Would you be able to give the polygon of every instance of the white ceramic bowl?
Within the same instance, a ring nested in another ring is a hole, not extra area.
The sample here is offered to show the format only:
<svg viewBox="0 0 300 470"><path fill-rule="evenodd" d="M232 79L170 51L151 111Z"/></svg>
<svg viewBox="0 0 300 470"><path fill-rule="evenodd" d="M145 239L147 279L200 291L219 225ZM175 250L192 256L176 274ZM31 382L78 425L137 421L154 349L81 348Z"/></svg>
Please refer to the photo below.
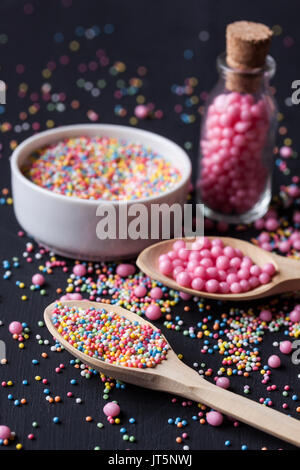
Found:
<svg viewBox="0 0 300 470"><path fill-rule="evenodd" d="M102 204L112 204L115 208L117 215L122 201L85 200L75 197L69 197L57 194L38 186L25 177L20 170L28 160L30 154L43 146L57 142L63 139L82 135L91 136L105 136L122 139L143 144L150 147L168 160L181 172L182 178L171 190L161 194L146 198L128 202L128 209L132 203L142 203L149 208L151 204L159 204L166 203L170 205L177 203L183 204L186 200L191 172L191 166L189 158L184 150L170 140L153 133L128 127L108 124L80 124L61 127L51 130L39 133L27 139L19 145L13 153L11 159L12 186L15 214L18 221L25 231L40 243L46 246L58 254L76 259L93 260L109 260L127 258L135 255L147 246L158 240L130 239L98 239L96 232L96 226L100 219L96 214L97 207Z"/></svg>

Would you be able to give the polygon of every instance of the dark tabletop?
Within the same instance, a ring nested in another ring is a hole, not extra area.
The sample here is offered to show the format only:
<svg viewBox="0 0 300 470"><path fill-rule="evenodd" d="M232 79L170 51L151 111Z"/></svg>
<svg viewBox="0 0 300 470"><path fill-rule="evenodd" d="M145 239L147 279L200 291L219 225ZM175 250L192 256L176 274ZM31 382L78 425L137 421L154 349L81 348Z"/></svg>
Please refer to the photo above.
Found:
<svg viewBox="0 0 300 470"><path fill-rule="evenodd" d="M15 145L33 133L32 123L39 123L41 131L53 126L90 121L88 111L92 110L99 114L99 122L129 125L136 103L136 95L123 97L119 102L114 96L119 80L127 80L137 76L137 68L144 65L148 70L139 93L164 113L164 118L139 121L138 126L169 137L187 148L196 170L201 107L204 103L203 92L208 92L216 81L215 58L224 48L225 25L234 20L245 19L263 22L277 27L271 50L279 68L273 81L280 110L283 115L281 135L278 135L278 145L282 146L286 138L292 139L292 147L296 152L300 142L298 126L300 107L289 105L292 81L300 78L299 55L299 2L271 1L163 0L159 1L81 0L0 0L0 77L8 85L6 106L0 106L1 151L0 168L0 190L10 187L9 157ZM48 276L45 297L29 290L32 275L38 270L39 262L28 264L22 256L29 238L17 236L19 228L11 205L0 205L0 260L9 260L18 256L20 264L9 280L2 279L5 270L1 266L0 289L0 338L6 342L8 364L0 366L1 381L13 380L13 387L0 387L0 424L6 424L17 434L16 441L6 448L12 448L20 441L26 449L92 449L96 446L106 449L183 449L175 440L183 430L168 424L168 418L181 417L189 422L185 430L189 435L186 444L192 449L225 449L225 440L231 440L231 449L239 449L245 444L250 449L292 447L244 425L235 428L230 421L218 429L191 420L198 411L197 406L183 407L181 398L174 405L169 395L127 385L125 390L114 390L109 398L120 402L122 424L136 439L135 444L123 441L119 425L108 425L103 414L103 386L97 376L87 380L69 364L71 357L68 353L52 353L49 348L38 344L36 334L53 341L46 330L37 326L45 306L57 298L56 288L65 286L68 275L59 270ZM218 353L201 356L202 340L186 337L179 333L162 328L176 352L181 353L187 365L204 362L216 372L222 360ZM282 411L282 403L287 402L290 408L284 412L296 416L297 401L282 396L283 386L289 383L293 393L300 394L299 379L300 367L292 364L289 356L283 356L282 367L272 373L273 383L277 384L279 391L271 395L276 408ZM261 374L253 373L250 379L231 377L232 390L243 395L243 384L251 385L251 400L269 396L265 386L261 384ZM199 82L193 94L202 97L197 105L189 108L186 97L172 92L172 84L183 85L187 77L196 77ZM44 83L52 84L51 94L66 93L65 108L59 112L31 93L39 93ZM299 161L295 158L287 161L288 172L275 168L273 193L278 195L280 186L290 184L292 175L299 174ZM26 322L32 331L23 351L8 333L8 323L14 320ZM186 327L195 326L202 316L195 304L181 302L172 310L181 316ZM260 349L263 365L274 350L272 343L285 338L283 328L279 333L266 334ZM79 72L77 65L97 60L96 52L100 49L106 50L109 66L100 66L94 71ZM77 84L80 77L95 84L99 79L105 79L107 84L97 99ZM61 395L62 403L50 404L45 400L43 384L35 380L36 375L47 378L52 395ZM184 113L195 116L195 123L186 124L174 110L175 104L182 104ZM214 319L234 306L209 302ZM291 309L297 300L276 298L271 300L278 310L282 304ZM110 68L117 60L126 64L126 71L115 76ZM258 232L248 229L240 233L233 230L228 233L248 239ZM10 392L15 399L27 398L27 405L17 406L6 398ZM256 314L266 301L237 306L246 310L251 306ZM82 399L80 406L65 396L69 390ZM128 111L125 117L117 116L115 108L119 103ZM55 368L62 362L67 366L62 374L55 374ZM86 31L95 26L94 38L88 39ZM23 98L19 95L20 86L29 89ZM15 283L19 280L27 285L23 292ZM71 100L79 100L79 109L72 109ZM40 353L46 349L49 358L42 361ZM59 416L61 424L52 423L53 416ZM48 76L51 63L55 63L55 70ZM103 430L96 427L98 421L105 423ZM85 416L93 416L93 422L87 424ZM77 378L78 385L69 385L72 378ZM26 436L35 433L35 440L29 441ZM135 417L136 424L129 424L129 417ZM40 365L32 365L32 359L39 359ZM32 421L40 423L37 429L32 428ZM20 300L23 293L29 297L27 301ZM183 311L185 305L190 305L190 312ZM28 379L29 386L22 385L23 379ZM37 102L39 107L31 108Z"/></svg>

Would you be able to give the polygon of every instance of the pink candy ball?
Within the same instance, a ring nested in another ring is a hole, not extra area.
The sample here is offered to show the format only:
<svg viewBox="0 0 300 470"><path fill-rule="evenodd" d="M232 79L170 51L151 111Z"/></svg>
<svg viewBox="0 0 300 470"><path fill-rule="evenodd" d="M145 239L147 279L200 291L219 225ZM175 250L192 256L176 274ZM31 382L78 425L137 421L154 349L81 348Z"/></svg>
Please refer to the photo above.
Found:
<svg viewBox="0 0 300 470"><path fill-rule="evenodd" d="M103 407L103 411L106 416L114 417L119 415L121 410L120 411L120 406L116 403L112 402L109 402Z"/></svg>
<svg viewBox="0 0 300 470"><path fill-rule="evenodd" d="M259 279L259 278L255 276L251 276L249 280L249 285L250 283L251 288L255 288L260 284Z"/></svg>
<svg viewBox="0 0 300 470"><path fill-rule="evenodd" d="M280 342L279 348L282 353L285 354L290 354L292 350L292 343L289 341L288 340Z"/></svg>
<svg viewBox="0 0 300 470"><path fill-rule="evenodd" d="M178 241L174 242L173 246L173 250L178 251L182 248L185 248L185 242L182 240L176 240Z"/></svg>
<svg viewBox="0 0 300 470"><path fill-rule="evenodd" d="M127 277L134 274L136 269L134 265L130 264L119 264L117 267L116 272L119 276L123 277Z"/></svg>
<svg viewBox="0 0 300 470"><path fill-rule="evenodd" d="M134 293L135 296L140 298L141 297L145 297L145 296L147 292L147 290L145 286L141 285L140 285L136 287L135 286Z"/></svg>
<svg viewBox="0 0 300 470"><path fill-rule="evenodd" d="M176 282L181 286L185 287L189 287L191 283L191 277L187 272L183 271L176 276Z"/></svg>
<svg viewBox="0 0 300 470"><path fill-rule="evenodd" d="M286 146L282 146L280 149L280 156L284 158L288 158L292 155L293 151L291 147Z"/></svg>
<svg viewBox="0 0 300 470"><path fill-rule="evenodd" d="M210 279L212 280L208 280L205 284L205 287L207 292L212 293L218 292L219 288L219 282L217 280L213 279Z"/></svg>
<svg viewBox="0 0 300 470"><path fill-rule="evenodd" d="M224 294L229 293L230 288L229 287L228 283L226 282L220 282L219 288L220 292Z"/></svg>
<svg viewBox="0 0 300 470"><path fill-rule="evenodd" d="M235 252L234 248L230 246L226 246L223 251L225 256L226 256L231 259L232 258L235 256Z"/></svg>
<svg viewBox="0 0 300 470"><path fill-rule="evenodd" d="M223 422L223 415L219 412L215 411L211 411L206 414L206 419L208 423L209 424L213 426L220 426Z"/></svg>
<svg viewBox="0 0 300 470"><path fill-rule="evenodd" d="M60 301L64 301L71 300L69 294L65 294L67 295L64 295L60 297Z"/></svg>
<svg viewBox="0 0 300 470"><path fill-rule="evenodd" d="M293 244L293 248L298 251L300 251L300 239L298 239L294 241Z"/></svg>
<svg viewBox="0 0 300 470"><path fill-rule="evenodd" d="M184 267L182 266L176 266L174 270L173 271L173 276L176 280L177 275L181 272L184 272Z"/></svg>
<svg viewBox="0 0 300 470"><path fill-rule="evenodd" d="M295 198L299 197L300 193L300 189L294 184L295 185L290 185L288 188L288 192L291 197Z"/></svg>
<svg viewBox="0 0 300 470"><path fill-rule="evenodd" d="M168 275L172 273L173 267L172 263L168 260L167 260L159 263L159 269L162 274Z"/></svg>
<svg viewBox="0 0 300 470"><path fill-rule="evenodd" d="M244 279L240 281L240 285L243 292L246 292L250 290L250 285L248 281L249 280L244 280Z"/></svg>
<svg viewBox="0 0 300 470"><path fill-rule="evenodd" d="M199 291L201 291L203 288L205 284L205 281L203 279L199 278L194 278L192 281L191 285L192 289Z"/></svg>
<svg viewBox="0 0 300 470"><path fill-rule="evenodd" d="M178 255L181 260L185 261L189 258L190 252L190 251L184 248L180 248L178 251Z"/></svg>
<svg viewBox="0 0 300 470"><path fill-rule="evenodd" d="M226 377L219 377L218 379L217 377L216 384L217 386L224 389L228 389L230 386L230 380Z"/></svg>
<svg viewBox="0 0 300 470"><path fill-rule="evenodd" d="M239 282L233 282L230 286L230 291L233 293L237 294L241 293L242 289L242 288Z"/></svg>
<svg viewBox="0 0 300 470"><path fill-rule="evenodd" d="M39 273L38 273L32 276L32 284L41 286L45 283L45 279L43 275Z"/></svg>
<svg viewBox="0 0 300 470"><path fill-rule="evenodd" d="M262 271L260 267L256 265L254 265L250 267L250 274L257 277L261 274L261 270Z"/></svg>
<svg viewBox="0 0 300 470"><path fill-rule="evenodd" d="M73 272L76 276L80 276L81 277L86 275L86 269L85 265L81 264L76 264L73 268Z"/></svg>
<svg viewBox="0 0 300 470"><path fill-rule="evenodd" d="M160 307L157 305L151 305L147 307L145 314L147 318L154 321L159 319L162 315Z"/></svg>
<svg viewBox="0 0 300 470"><path fill-rule="evenodd" d="M242 254L241 250L228 246L224 246L223 241L217 238L210 240L206 238L201 238L192 243L193 250L188 250L183 240L177 240L173 245L172 250L159 256L159 268L160 272L168 276L172 276L176 281L179 286L193 289L200 292L205 291L211 293L232 293L237 294L246 292L257 287L262 284L270 283L272 275L276 272L274 265L270 263L265 264L263 268L254 264L251 258Z"/></svg>
<svg viewBox="0 0 300 470"><path fill-rule="evenodd" d="M264 272L259 275L259 279L260 283L264 285L264 284L268 284L269 283L271 279L269 274L265 272Z"/></svg>
<svg viewBox="0 0 300 470"><path fill-rule="evenodd" d="M248 268L242 268L238 271L237 275L240 280L248 280L250 276L250 272Z"/></svg>
<svg viewBox="0 0 300 470"><path fill-rule="evenodd" d="M261 219L256 220L254 223L255 228L259 230L263 230L265 226L265 222L264 219L261 218Z"/></svg>
<svg viewBox="0 0 300 470"><path fill-rule="evenodd" d="M226 256L219 256L216 261L216 267L219 269L226 270L229 266L229 258Z"/></svg>
<svg viewBox="0 0 300 470"><path fill-rule="evenodd" d="M207 116L204 136L200 142L202 157L201 165L202 169L199 184L203 201L211 208L225 214L236 213L240 214L247 211L256 204L265 188L267 174L263 161L263 151L269 127L268 103L262 99L254 101L252 96L232 92L232 93L218 95L209 106ZM221 222L217 224L219 230L227 229L228 224Z"/></svg>
<svg viewBox="0 0 300 470"><path fill-rule="evenodd" d="M262 243L269 242L270 240L270 235L266 232L262 232L258 237L259 242Z"/></svg>
<svg viewBox="0 0 300 470"><path fill-rule="evenodd" d="M83 299L81 294L79 293L72 293L68 294L68 299L71 300L81 300Z"/></svg>
<svg viewBox="0 0 300 470"><path fill-rule="evenodd" d="M161 299L163 296L163 292L161 288L159 287L155 287L151 289L150 293L150 297L153 299L158 300L156 299Z"/></svg>
<svg viewBox="0 0 300 470"><path fill-rule="evenodd" d="M300 211L295 211L293 215L293 219L295 223L300 223Z"/></svg>
<svg viewBox="0 0 300 470"><path fill-rule="evenodd" d="M272 320L272 315L271 311L267 310L262 310L259 315L259 317L262 321L269 322Z"/></svg>
<svg viewBox="0 0 300 470"><path fill-rule="evenodd" d="M236 256L232 258L231 257L230 263L229 263L231 267L238 269L240 267L241 263L241 258L240 258Z"/></svg>
<svg viewBox="0 0 300 470"><path fill-rule="evenodd" d="M230 285L237 282L238 280L238 278L236 274L235 273L232 273L228 274L226 278L226 282Z"/></svg>
<svg viewBox="0 0 300 470"><path fill-rule="evenodd" d="M9 332L12 334L18 334L18 335L22 333L23 328L21 323L17 321L13 321L13 322L9 324Z"/></svg>
<svg viewBox="0 0 300 470"><path fill-rule="evenodd" d="M5 439L9 439L11 435L11 431L9 427L5 425L0 425L0 439L4 440Z"/></svg>
<svg viewBox="0 0 300 470"><path fill-rule="evenodd" d="M271 355L268 359L268 363L269 367L273 368L277 368L280 367L281 363L280 357L276 355Z"/></svg>

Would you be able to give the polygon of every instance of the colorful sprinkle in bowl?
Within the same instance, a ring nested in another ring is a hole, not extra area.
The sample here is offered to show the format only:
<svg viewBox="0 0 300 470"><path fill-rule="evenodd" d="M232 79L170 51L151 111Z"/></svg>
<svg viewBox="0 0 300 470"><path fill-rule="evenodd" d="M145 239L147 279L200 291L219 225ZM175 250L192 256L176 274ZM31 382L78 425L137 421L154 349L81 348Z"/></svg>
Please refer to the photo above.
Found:
<svg viewBox="0 0 300 470"><path fill-rule="evenodd" d="M67 257L94 261L119 259L133 257L151 243L155 243L159 239L99 239L96 232L96 227L100 220L99 214L103 208L111 205L115 211L117 223L117 234L120 207L127 203L127 211L133 204L142 203L150 213L151 204L166 204L170 206L175 203L184 204L186 201L191 173L191 166L189 158L185 151L171 141L159 135L146 131L123 126L104 124L80 124L61 127L36 134L22 142L13 153L11 159L12 186L15 214L18 221L24 230L37 241L57 253ZM127 201L121 200L83 199L74 196L69 197L44 188L30 181L23 173L23 169L29 162L29 157L38 150L46 146L71 138L80 136L95 137L105 137L137 143L149 148L167 161L180 172L181 178L165 192L154 194L150 196Z"/></svg>

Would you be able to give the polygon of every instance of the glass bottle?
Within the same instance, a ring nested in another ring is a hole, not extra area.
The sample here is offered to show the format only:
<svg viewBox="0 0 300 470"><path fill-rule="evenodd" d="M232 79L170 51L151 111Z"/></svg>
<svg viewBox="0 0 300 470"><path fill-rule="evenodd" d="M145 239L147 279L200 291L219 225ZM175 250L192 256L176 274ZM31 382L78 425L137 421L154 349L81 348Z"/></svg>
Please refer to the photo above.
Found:
<svg viewBox="0 0 300 470"><path fill-rule="evenodd" d="M200 156L197 185L197 201L204 204L204 212L207 217L232 223L248 223L263 216L267 212L271 197L271 182L277 118L277 106L270 89L269 82L275 72L276 65L274 59L267 55L264 67L244 71L233 69L227 65L225 52L217 58L217 66L220 76L218 83L212 91L208 98L202 124L200 143Z"/></svg>

